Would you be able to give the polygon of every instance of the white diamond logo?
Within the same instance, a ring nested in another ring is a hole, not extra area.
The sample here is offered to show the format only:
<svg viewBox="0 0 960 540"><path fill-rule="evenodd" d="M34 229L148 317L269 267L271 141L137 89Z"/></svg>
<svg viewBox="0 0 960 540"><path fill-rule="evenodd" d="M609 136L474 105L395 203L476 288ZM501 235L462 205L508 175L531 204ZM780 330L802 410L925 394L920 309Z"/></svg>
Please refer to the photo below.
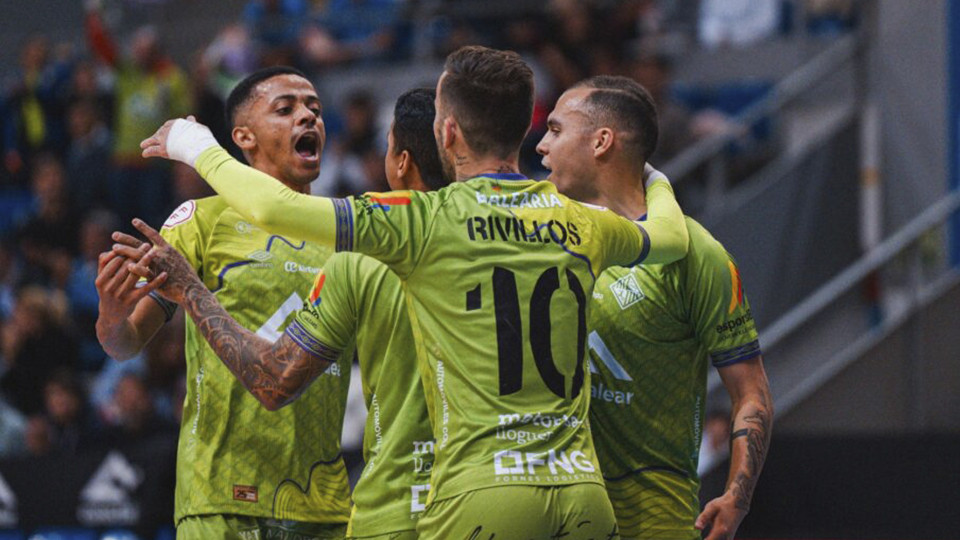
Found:
<svg viewBox="0 0 960 540"><path fill-rule="evenodd" d="M634 275L631 273L617 280L609 286L622 310L624 310L643 299L645 296L638 283Z"/></svg>

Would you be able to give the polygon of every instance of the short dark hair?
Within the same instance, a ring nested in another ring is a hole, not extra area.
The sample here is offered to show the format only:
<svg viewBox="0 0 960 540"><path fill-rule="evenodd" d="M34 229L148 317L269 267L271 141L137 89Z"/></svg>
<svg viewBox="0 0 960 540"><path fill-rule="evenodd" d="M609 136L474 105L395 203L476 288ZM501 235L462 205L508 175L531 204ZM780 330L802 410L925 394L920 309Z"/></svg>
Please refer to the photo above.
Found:
<svg viewBox="0 0 960 540"><path fill-rule="evenodd" d="M435 89L417 88L406 92L397 99L394 110L394 123L392 129L395 144L394 148L397 153L407 150L419 169L422 180L432 190L440 189L449 183L444 176L433 129L435 114Z"/></svg>
<svg viewBox="0 0 960 540"><path fill-rule="evenodd" d="M532 71L517 53L478 46L465 46L448 55L444 68L447 74L440 88L446 110L437 112L450 113L455 117L470 148L476 153L504 158L518 151L531 123L534 101L534 84Z"/></svg>
<svg viewBox="0 0 960 540"><path fill-rule="evenodd" d="M257 71L249 75L238 83L230 93L226 102L225 115L226 123L229 130L236 126L234 123L238 110L250 100L255 90L260 83L277 76L284 75L295 75L303 78L309 80L305 74L295 68L288 66L271 66Z"/></svg>
<svg viewBox="0 0 960 540"><path fill-rule="evenodd" d="M607 125L625 133L624 142L628 150L635 153L636 157L641 163L646 162L656 149L659 136L658 113L652 95L641 85L628 77L601 75L584 80L576 84L574 88L588 88L595 89L583 100L596 127Z"/></svg>

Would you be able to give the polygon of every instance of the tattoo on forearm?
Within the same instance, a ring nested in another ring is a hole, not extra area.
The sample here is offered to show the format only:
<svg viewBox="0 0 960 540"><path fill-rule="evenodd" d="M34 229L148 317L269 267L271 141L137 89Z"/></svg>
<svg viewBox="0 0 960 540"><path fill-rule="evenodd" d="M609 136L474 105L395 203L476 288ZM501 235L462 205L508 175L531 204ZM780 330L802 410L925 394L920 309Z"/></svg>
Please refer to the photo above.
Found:
<svg viewBox="0 0 960 540"><path fill-rule="evenodd" d="M752 413L740 418L741 424L747 424L747 426L735 431L731 435L731 448L735 440L742 437L746 439L746 451L745 462L730 484L729 489L734 494L737 508L748 512L754 490L761 470L764 464L770 440L772 420L769 396L765 396Z"/></svg>
<svg viewBox="0 0 960 540"><path fill-rule="evenodd" d="M327 363L306 352L285 335L272 344L243 327L230 317L211 292L201 284L195 284L188 287L185 293L184 308L191 316L202 334L225 365L258 400L265 404L282 405L294 400L310 383L326 369Z"/></svg>

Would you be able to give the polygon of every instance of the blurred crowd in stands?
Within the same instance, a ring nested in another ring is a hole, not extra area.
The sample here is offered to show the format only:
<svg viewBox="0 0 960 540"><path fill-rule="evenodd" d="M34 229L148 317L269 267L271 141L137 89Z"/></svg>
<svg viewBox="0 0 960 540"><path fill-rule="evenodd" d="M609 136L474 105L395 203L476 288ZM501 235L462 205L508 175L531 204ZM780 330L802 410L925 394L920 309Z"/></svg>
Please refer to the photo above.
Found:
<svg viewBox="0 0 960 540"><path fill-rule="evenodd" d="M228 21L200 51L176 62L163 45L178 38L150 26L129 29L118 17L104 17L103 5L87 0L84 42L59 42L56 35L33 35L21 45L18 65L0 67L0 234L0 457L25 454L74 453L88 446L167 430L175 437L184 391L182 317L167 325L145 354L123 364L107 357L97 342L94 329L99 301L94 285L99 253L111 249L110 231L129 230L129 220L136 215L157 227L180 201L211 194L190 167L140 157L139 142L170 117L194 114L226 144L230 140L222 105L233 85L253 69L279 63L295 65L316 79L340 70L402 63L437 62L462 44L480 44L517 50L535 70L538 93L533 127L521 163L528 176L546 175L533 149L543 132L547 114L561 91L580 79L597 74L624 74L635 78L649 89L660 106L661 140L654 162L661 163L698 139L731 127L728 118L717 112L690 110L671 93L670 19L687 3L668 0L552 0L508 17L498 16L497 2L386 0L248 0L238 21ZM386 147L381 113L388 105L376 101L376 79L368 87L350 92L343 103L325 103L328 143L315 192L339 196L386 188L382 158ZM703 46L746 43L778 30L786 16L764 12L751 32L724 33L724 17L745 2L702 0L700 18L715 4L711 26L701 22ZM844 2L816 2L842 15L829 20L850 21ZM132 0L113 0L115 12Z"/></svg>

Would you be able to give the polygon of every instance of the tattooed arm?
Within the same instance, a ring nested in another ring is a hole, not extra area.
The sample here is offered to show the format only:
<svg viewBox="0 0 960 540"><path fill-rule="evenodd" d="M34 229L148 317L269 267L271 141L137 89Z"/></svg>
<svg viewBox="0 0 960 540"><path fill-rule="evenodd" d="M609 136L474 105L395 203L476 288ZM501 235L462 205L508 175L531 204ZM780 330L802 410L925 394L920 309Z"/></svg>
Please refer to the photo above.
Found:
<svg viewBox="0 0 960 540"><path fill-rule="evenodd" d="M274 343L258 336L235 321L219 303L214 295L208 290L194 270L178 251L167 243L157 232L138 219L134 224L155 246L136 264L130 263L130 272L149 278L166 275L166 282L156 291L169 300L177 303L188 313L216 354L234 375L266 409L275 410L293 401L329 366L329 362L321 359L301 347L285 333ZM126 243L138 241L131 237Z"/></svg>
<svg viewBox="0 0 960 540"><path fill-rule="evenodd" d="M697 529L710 528L707 540L732 539L741 522L749 510L754 490L768 451L773 421L773 407L768 384L762 362L759 356L750 360L719 369L722 380L731 397L732 408L730 469L725 493L707 504L696 522Z"/></svg>

